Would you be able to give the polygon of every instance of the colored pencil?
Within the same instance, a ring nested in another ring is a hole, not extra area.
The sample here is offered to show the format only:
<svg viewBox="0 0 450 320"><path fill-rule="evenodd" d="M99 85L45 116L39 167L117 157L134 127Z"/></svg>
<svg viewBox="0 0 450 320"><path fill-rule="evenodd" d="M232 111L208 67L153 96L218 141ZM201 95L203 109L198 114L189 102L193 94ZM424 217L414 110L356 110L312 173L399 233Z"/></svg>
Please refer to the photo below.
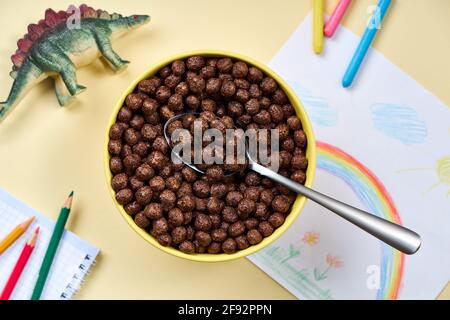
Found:
<svg viewBox="0 0 450 320"><path fill-rule="evenodd" d="M37 227L32 235L25 245L9 278L0 297L0 300L9 300L10 297L24 269L35 247L36 242L39 231L39 227Z"/></svg>
<svg viewBox="0 0 450 320"><path fill-rule="evenodd" d="M313 49L316 54L320 54L322 52L323 48L323 30L324 26L323 5L323 0L312 0L313 2Z"/></svg>
<svg viewBox="0 0 450 320"><path fill-rule="evenodd" d="M53 261L62 236L64 231L65 225L69 216L71 208L73 196L73 190L69 195L63 206L61 210L53 231L49 244L42 263L34 289L32 295L32 300L39 300L43 291L47 277Z"/></svg>
<svg viewBox="0 0 450 320"><path fill-rule="evenodd" d="M345 13L351 2L351 0L340 0L329 19L328 20L325 25L324 30L324 35L327 37L331 37L333 36Z"/></svg>
<svg viewBox="0 0 450 320"><path fill-rule="evenodd" d="M391 3L391 0L380 0L376 9L364 33L358 46L346 71L342 81L342 86L345 88L350 87L368 51L380 25Z"/></svg>
<svg viewBox="0 0 450 320"><path fill-rule="evenodd" d="M22 223L18 225L0 242L0 255L19 238L28 228L33 221L34 221L35 217L34 216L27 219L27 220Z"/></svg>

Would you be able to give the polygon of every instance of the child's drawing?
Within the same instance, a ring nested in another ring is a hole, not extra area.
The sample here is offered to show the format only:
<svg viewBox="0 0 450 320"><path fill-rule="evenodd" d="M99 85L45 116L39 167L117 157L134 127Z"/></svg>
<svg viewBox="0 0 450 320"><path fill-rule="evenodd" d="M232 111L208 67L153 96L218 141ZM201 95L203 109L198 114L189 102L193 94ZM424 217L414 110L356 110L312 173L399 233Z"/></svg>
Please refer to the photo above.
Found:
<svg viewBox="0 0 450 320"><path fill-rule="evenodd" d="M423 143L427 136L427 128L425 122L420 119L416 111L409 107L390 104L378 103L371 106L371 110L372 120L376 129L386 135L401 142L406 145L410 145Z"/></svg>
<svg viewBox="0 0 450 320"><path fill-rule="evenodd" d="M302 239L302 241L306 244L310 246L315 246L319 241L320 237L319 233L312 231L310 231L305 233Z"/></svg>
<svg viewBox="0 0 450 320"><path fill-rule="evenodd" d="M343 262L341 261L339 257L330 255L331 254L327 254L326 258L326 262L327 266L325 270L321 272L318 268L314 268L314 277L316 281L321 281L327 278L330 270L333 269L341 268L343 266Z"/></svg>
<svg viewBox="0 0 450 320"><path fill-rule="evenodd" d="M322 97L316 96L306 89L304 88L294 81L289 81L291 86L300 99L307 112L310 119L313 123L320 126L327 127L335 126L338 121L338 113L336 109L330 106L328 102L324 99Z"/></svg>

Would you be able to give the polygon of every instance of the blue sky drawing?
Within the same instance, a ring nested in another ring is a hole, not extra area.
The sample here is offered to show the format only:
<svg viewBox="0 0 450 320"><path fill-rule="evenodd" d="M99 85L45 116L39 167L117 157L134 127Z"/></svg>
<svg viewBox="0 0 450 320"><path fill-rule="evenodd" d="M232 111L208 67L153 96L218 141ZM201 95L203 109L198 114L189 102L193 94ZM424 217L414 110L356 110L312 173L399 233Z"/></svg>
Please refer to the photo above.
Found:
<svg viewBox="0 0 450 320"><path fill-rule="evenodd" d="M427 136L427 130L426 123L420 119L416 111L411 107L395 105L386 103L377 103L370 106L372 120L375 128L379 131L391 138L395 139L406 145L410 145L423 143Z"/></svg>
<svg viewBox="0 0 450 320"><path fill-rule="evenodd" d="M326 127L330 127L335 126L338 122L338 113L336 109L330 106L328 102L323 98L319 96L316 96L308 90L300 85L294 81L290 81L289 83L292 88L300 99L306 110L311 121L315 124L319 126Z"/></svg>

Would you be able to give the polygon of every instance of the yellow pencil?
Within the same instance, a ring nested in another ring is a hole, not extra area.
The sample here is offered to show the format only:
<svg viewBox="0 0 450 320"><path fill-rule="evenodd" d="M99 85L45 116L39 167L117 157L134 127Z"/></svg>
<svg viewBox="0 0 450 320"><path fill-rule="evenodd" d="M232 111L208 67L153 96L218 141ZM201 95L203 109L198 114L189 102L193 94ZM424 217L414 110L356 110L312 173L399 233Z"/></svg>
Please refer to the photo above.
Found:
<svg viewBox="0 0 450 320"><path fill-rule="evenodd" d="M313 2L313 46L314 52L319 55L322 51L323 47L323 38L324 36L323 31L324 27L323 4L323 0L312 0Z"/></svg>
<svg viewBox="0 0 450 320"><path fill-rule="evenodd" d="M25 221L14 228L4 239L0 241L0 254L1 254L11 245L24 233L33 221L34 221L35 217L34 216L29 218Z"/></svg>

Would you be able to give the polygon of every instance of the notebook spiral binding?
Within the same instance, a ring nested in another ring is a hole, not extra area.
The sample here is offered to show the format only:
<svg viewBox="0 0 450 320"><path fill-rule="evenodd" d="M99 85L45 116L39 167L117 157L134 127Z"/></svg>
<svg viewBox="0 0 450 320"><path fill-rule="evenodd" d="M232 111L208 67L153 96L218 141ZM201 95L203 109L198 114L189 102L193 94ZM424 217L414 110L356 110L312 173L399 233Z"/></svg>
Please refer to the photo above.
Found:
<svg viewBox="0 0 450 320"><path fill-rule="evenodd" d="M65 300L69 300L73 298L77 294L84 282L86 277L90 274L91 270L95 265L96 261L91 255L87 254L79 265L76 272L73 275L71 279L60 296L60 299Z"/></svg>

